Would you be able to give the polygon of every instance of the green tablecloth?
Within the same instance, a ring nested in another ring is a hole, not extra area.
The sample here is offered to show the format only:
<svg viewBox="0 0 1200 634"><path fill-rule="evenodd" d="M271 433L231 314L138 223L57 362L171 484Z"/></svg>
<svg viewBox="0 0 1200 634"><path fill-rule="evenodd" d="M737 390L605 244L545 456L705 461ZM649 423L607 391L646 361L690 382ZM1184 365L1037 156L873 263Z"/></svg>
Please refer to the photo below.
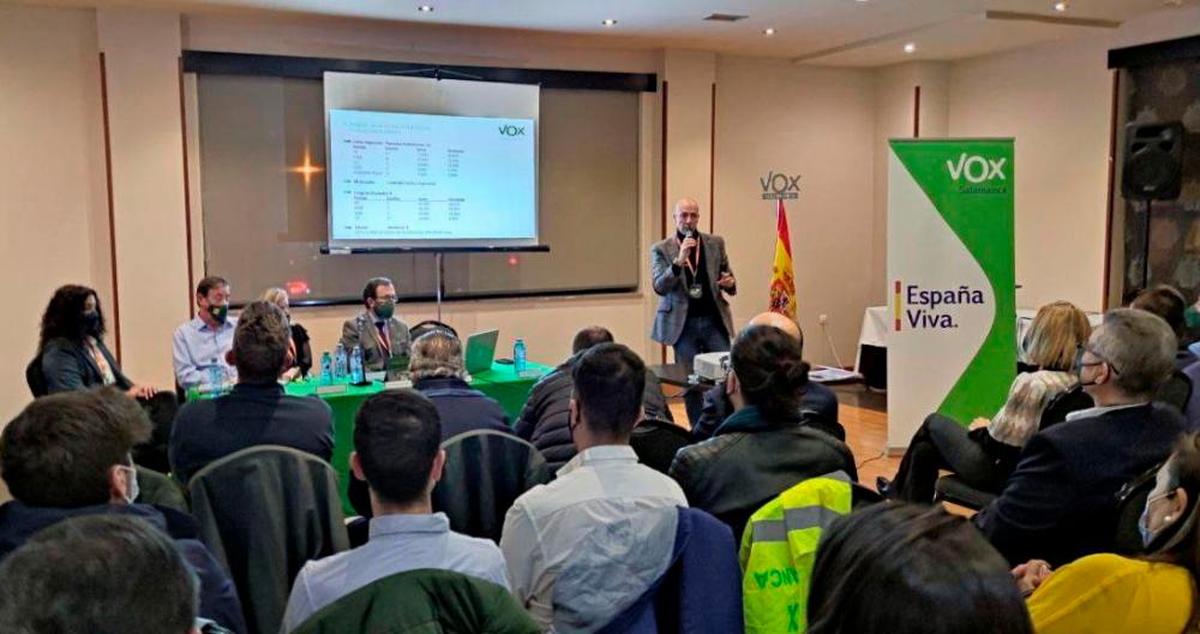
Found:
<svg viewBox="0 0 1200 634"><path fill-rule="evenodd" d="M354 418L362 403L370 396L383 390L385 386L378 381L369 386L347 385L345 392L317 395L331 405L334 421L334 445L331 463L338 475L343 508L347 515L355 514L349 503L346 494L349 478L349 456L353 449ZM554 368L529 362L527 370L519 377L511 365L493 364L491 370L472 376L471 385L499 402L514 425L535 381ZM316 395L318 384L315 380L287 384L284 389L288 395L303 396Z"/></svg>

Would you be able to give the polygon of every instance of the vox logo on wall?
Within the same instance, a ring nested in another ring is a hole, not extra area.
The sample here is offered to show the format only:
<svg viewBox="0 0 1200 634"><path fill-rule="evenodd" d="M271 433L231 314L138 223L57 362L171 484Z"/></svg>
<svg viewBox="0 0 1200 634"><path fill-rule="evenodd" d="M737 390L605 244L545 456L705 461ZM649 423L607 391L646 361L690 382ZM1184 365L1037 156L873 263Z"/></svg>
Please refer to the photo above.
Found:
<svg viewBox="0 0 1200 634"><path fill-rule="evenodd" d="M782 172L776 172L772 170L759 179L763 200L784 200L797 199L800 191L800 183L801 175L797 173L793 175Z"/></svg>

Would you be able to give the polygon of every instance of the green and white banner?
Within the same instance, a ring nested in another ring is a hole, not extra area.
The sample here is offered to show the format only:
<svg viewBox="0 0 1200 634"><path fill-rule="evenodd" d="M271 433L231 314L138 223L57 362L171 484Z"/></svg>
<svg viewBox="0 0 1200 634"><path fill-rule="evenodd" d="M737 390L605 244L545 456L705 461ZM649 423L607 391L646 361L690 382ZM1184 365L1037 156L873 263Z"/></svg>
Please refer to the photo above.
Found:
<svg viewBox="0 0 1200 634"><path fill-rule="evenodd" d="M888 338L888 448L905 447L928 413L938 412L967 425L976 417L993 417L1003 403L1015 373L1014 172L1012 139L891 140L889 156L888 222L888 292L891 323Z"/></svg>

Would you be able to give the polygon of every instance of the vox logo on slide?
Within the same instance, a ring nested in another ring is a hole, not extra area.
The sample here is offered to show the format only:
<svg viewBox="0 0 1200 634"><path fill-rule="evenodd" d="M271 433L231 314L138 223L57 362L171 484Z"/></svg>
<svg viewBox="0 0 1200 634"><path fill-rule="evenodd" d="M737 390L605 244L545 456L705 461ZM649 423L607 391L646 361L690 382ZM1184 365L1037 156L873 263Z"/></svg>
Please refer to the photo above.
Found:
<svg viewBox="0 0 1200 634"><path fill-rule="evenodd" d="M946 167L952 180L956 183L961 183L964 179L969 185L960 186L959 191L963 193L1003 193L1007 191L1007 177L1005 173L1006 158L991 159L980 155L969 155L962 152L956 160L946 160Z"/></svg>
<svg viewBox="0 0 1200 634"><path fill-rule="evenodd" d="M525 136L525 127L513 125L503 125L498 128L501 135L512 137L521 136Z"/></svg>

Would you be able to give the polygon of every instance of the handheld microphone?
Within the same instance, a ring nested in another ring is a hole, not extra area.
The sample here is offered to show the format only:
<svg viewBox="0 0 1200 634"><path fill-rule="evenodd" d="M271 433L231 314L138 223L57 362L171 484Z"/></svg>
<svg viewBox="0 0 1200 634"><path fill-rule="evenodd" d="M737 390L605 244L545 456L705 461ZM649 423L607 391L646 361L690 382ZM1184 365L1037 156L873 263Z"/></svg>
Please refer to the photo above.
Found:
<svg viewBox="0 0 1200 634"><path fill-rule="evenodd" d="M692 229L688 228L684 233L684 237L687 238L692 238L694 237L694 233Z"/></svg>

